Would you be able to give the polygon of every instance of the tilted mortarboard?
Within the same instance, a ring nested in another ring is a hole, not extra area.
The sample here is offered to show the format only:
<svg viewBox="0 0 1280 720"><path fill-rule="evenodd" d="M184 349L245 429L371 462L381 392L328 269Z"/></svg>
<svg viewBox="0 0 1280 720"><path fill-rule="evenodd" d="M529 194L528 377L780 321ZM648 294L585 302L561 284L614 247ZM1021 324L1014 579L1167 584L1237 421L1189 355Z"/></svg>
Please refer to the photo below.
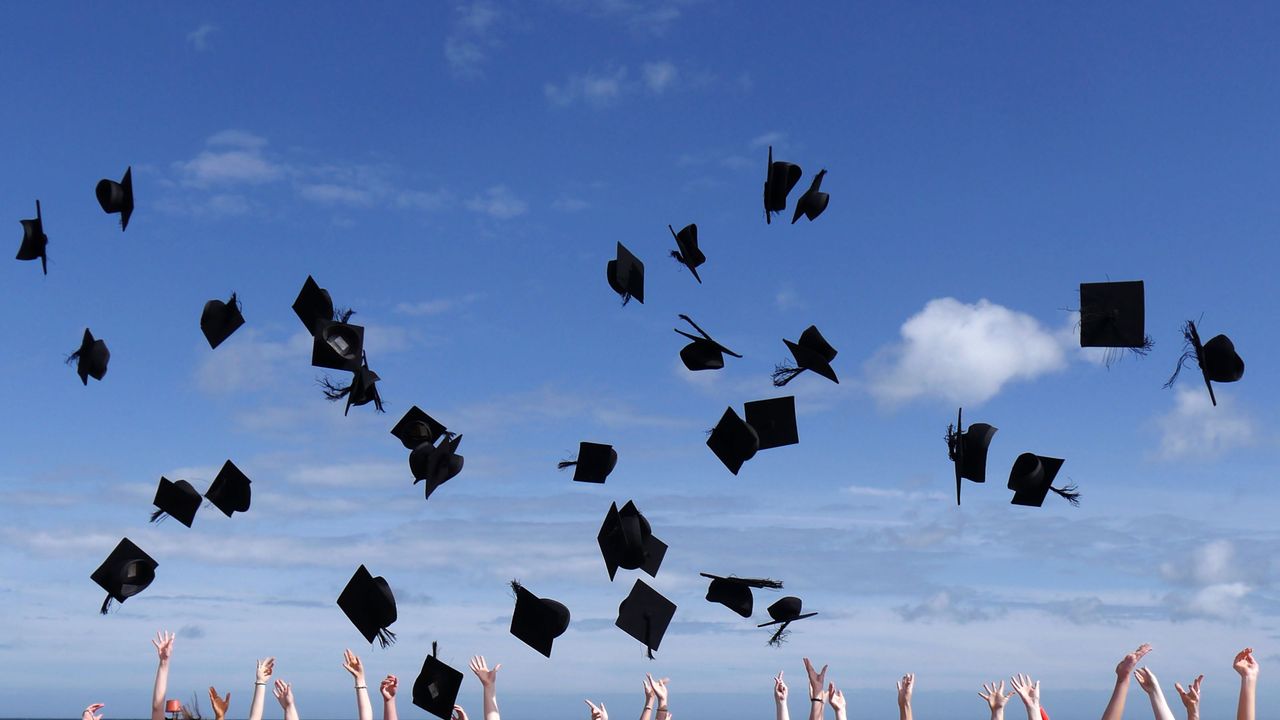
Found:
<svg viewBox="0 0 1280 720"><path fill-rule="evenodd" d="M706 258L698 247L697 224L689 224L677 233L670 225L668 226L677 244L677 250L671 252L672 257L687 267L698 282L702 282L696 269L705 262Z"/></svg>
<svg viewBox="0 0 1280 720"><path fill-rule="evenodd" d="M294 302L292 308L309 333L314 337L323 326L333 321L335 317L335 308L329 293L318 284L309 274Z"/></svg>
<svg viewBox="0 0 1280 720"><path fill-rule="evenodd" d="M509 585L517 597L510 628L510 633L550 659L554 640L566 631L570 621L570 613L566 606L559 602L548 598L541 598L526 589L516 580L512 580Z"/></svg>
<svg viewBox="0 0 1280 720"><path fill-rule="evenodd" d="M772 374L773 384L777 387L783 387L802 371L810 370L838 384L839 380L830 364L838 353L825 339L814 325L810 325L801 335L798 342L794 343L784 338L784 342L791 351L796 361L796 366L789 366L784 363L777 365Z"/></svg>
<svg viewBox="0 0 1280 720"><path fill-rule="evenodd" d="M437 659L438 645L433 641L431 654L427 657L412 689L412 701L414 705L443 720L450 720L463 679L463 674Z"/></svg>
<svg viewBox="0 0 1280 720"><path fill-rule="evenodd" d="M23 238L16 256L16 260L25 261L40 259L43 272L47 276L47 255L46 251L48 240L43 228L40 201L36 199L36 217L32 219L24 219L20 220L23 230Z"/></svg>
<svg viewBox="0 0 1280 720"><path fill-rule="evenodd" d="M383 648L395 642L395 634L388 629L397 619L396 601L387 581L381 576L374 577L362 563L338 597L337 604L370 644L376 639Z"/></svg>
<svg viewBox="0 0 1280 720"><path fill-rule="evenodd" d="M793 217L792 224L796 223L802 214L810 221L815 220L827 207L829 200L829 194L820 190L821 183L827 171L823 169L818 172L813 179L810 188L798 199Z"/></svg>
<svg viewBox="0 0 1280 720"><path fill-rule="evenodd" d="M817 615L819 613L802 613L802 602L800 598L793 596L786 596L773 603L767 610L773 621L760 624L758 628L776 624L782 624L768 642L769 645L776 646L781 645L787 634L787 628L790 623Z"/></svg>
<svg viewBox="0 0 1280 720"><path fill-rule="evenodd" d="M429 442L421 444L410 453L409 464L415 479L414 484L425 480L425 498L429 499L434 490L460 473L464 464L464 457L455 453L463 436L459 435L447 435L438 447Z"/></svg>
<svg viewBox="0 0 1280 720"><path fill-rule="evenodd" d="M205 304L201 314L200 323L201 330L212 349L216 349L222 342L244 324L244 320L236 293L233 292L227 302L216 299L210 300Z"/></svg>
<svg viewBox="0 0 1280 720"><path fill-rule="evenodd" d="M620 510L613 502L598 534L598 541L611 582L619 568L631 570L639 569L652 576L656 576L668 546L652 534L651 525L631 500Z"/></svg>
<svg viewBox="0 0 1280 720"><path fill-rule="evenodd" d="M1041 507L1050 490L1061 496L1074 506L1078 506L1080 494L1074 482L1063 488L1054 487L1052 483L1065 460L1037 455L1029 452L1019 455L1012 467L1007 487L1015 492L1010 504Z"/></svg>
<svg viewBox="0 0 1280 720"><path fill-rule="evenodd" d="M129 166L120 182L102 178L96 185L95 192L97 199L104 212L110 214L119 212L122 232L126 229L134 207L134 197L131 176L131 166Z"/></svg>
<svg viewBox="0 0 1280 720"><path fill-rule="evenodd" d="M627 304L633 297L642 304L644 303L644 264L618 241L616 250L617 258L608 262L606 270L608 281L612 289L622 297L623 305Z"/></svg>
<svg viewBox="0 0 1280 720"><path fill-rule="evenodd" d="M580 482L604 483L616 465L618 457L616 450L611 445L582 441L577 458L571 461L562 461L558 463L558 469L564 469L571 466L575 468L573 480Z"/></svg>
<svg viewBox="0 0 1280 720"><path fill-rule="evenodd" d="M153 502L158 509L151 514L150 521L154 523L166 516L172 516L187 527L191 527L202 500L200 493L186 480L171 481L162 476L159 483Z"/></svg>
<svg viewBox="0 0 1280 720"><path fill-rule="evenodd" d="M112 600L122 603L127 599L142 592L153 582L158 563L127 538L123 538L107 558L91 575L91 579L101 587L107 594L100 608L100 614L107 614Z"/></svg>
<svg viewBox="0 0 1280 720"><path fill-rule="evenodd" d="M760 447L760 439L755 429L740 418L731 406L725 412L708 437L706 444L721 461L736 476L743 464L754 456Z"/></svg>
<svg viewBox="0 0 1280 720"><path fill-rule="evenodd" d="M673 330L679 334L692 341L679 351L681 359L686 368L692 371L720 369L724 367L724 353L740 359L744 356L733 352L714 340L687 315L682 314L678 316L687 322L699 333L700 337L678 329Z"/></svg>
<svg viewBox="0 0 1280 720"><path fill-rule="evenodd" d="M955 475L957 504L960 505L961 485L962 477L977 483L985 483L985 470L988 447L998 429L986 423L972 423L967 431L962 428L962 407L958 412L956 426L948 426L946 437L949 457L953 462Z"/></svg>
<svg viewBox="0 0 1280 720"><path fill-rule="evenodd" d="M1163 387L1169 387L1175 382L1184 364L1194 357L1200 368L1213 405L1216 406L1216 398L1211 382L1225 383L1238 381L1242 378L1244 370L1244 362L1236 352L1232 341L1225 335L1219 334L1202 345L1194 321L1187 321L1184 326L1184 336L1187 348L1181 356L1173 374Z"/></svg>
<svg viewBox="0 0 1280 720"><path fill-rule="evenodd" d="M637 579L627 597L620 603L617 619L615 625L646 646L648 659L653 659L653 652L658 649L677 608L677 606L641 580Z"/></svg>
<svg viewBox="0 0 1280 720"><path fill-rule="evenodd" d="M798 182L802 174L801 167L792 163L773 160L771 144L768 150L767 173L766 181L764 185L764 205L766 222L770 223L772 214L785 210L788 194Z"/></svg>
<svg viewBox="0 0 1280 720"><path fill-rule="evenodd" d="M434 443L442 436L447 435L452 436L443 425L427 414L416 405L411 407L392 429L390 433L402 442L403 446L408 450L412 450L425 443Z"/></svg>
<svg viewBox="0 0 1280 720"><path fill-rule="evenodd" d="M249 510L251 503L251 481L231 460L227 460L222 467L206 492L205 497L227 517L231 517L234 512L245 512Z"/></svg>
<svg viewBox="0 0 1280 720"><path fill-rule="evenodd" d="M1143 357L1152 349L1154 342L1145 332L1144 289L1143 281L1081 283L1079 288L1080 298L1080 346L1109 348L1105 360L1109 367L1119 356L1118 351L1125 349Z"/></svg>
<svg viewBox="0 0 1280 720"><path fill-rule="evenodd" d="M83 384L87 385L88 376L101 381L107 371L110 355L104 340L95 339L90 330L86 327L80 348L67 357L66 361L68 365L74 362L76 364L77 372Z"/></svg>
<svg viewBox="0 0 1280 720"><path fill-rule="evenodd" d="M753 588L781 589L784 585L779 581L765 579L729 577L723 577L705 573L699 575L711 579L706 596L706 600L722 604L746 619L753 613Z"/></svg>
<svg viewBox="0 0 1280 720"><path fill-rule="evenodd" d="M744 420L754 431L758 440L757 450L765 450L799 443L794 395L769 399L753 401L744 404Z"/></svg>

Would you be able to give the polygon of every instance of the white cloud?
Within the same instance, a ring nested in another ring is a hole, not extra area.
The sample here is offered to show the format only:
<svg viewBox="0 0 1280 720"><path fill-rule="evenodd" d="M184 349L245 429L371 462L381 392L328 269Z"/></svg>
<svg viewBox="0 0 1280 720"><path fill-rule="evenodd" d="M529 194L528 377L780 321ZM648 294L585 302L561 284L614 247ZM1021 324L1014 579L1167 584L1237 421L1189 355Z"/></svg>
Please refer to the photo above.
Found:
<svg viewBox="0 0 1280 720"><path fill-rule="evenodd" d="M272 162L263 156L266 140L253 134L238 130L224 130L207 139L206 144L212 149L206 149L189 161L173 163L175 168L183 178L185 184L198 187L206 187L211 185L243 183L258 184L277 180L284 175L284 167Z"/></svg>
<svg viewBox="0 0 1280 720"><path fill-rule="evenodd" d="M791 310L803 306L798 295L792 287L784 287L775 293L775 306L780 310Z"/></svg>
<svg viewBox="0 0 1280 720"><path fill-rule="evenodd" d="M595 107L602 107L615 103L622 93L627 72L626 67L621 67L612 72L599 74L592 71L581 74L573 74L560 84L546 83L544 87L544 94L554 106L567 106L581 100Z"/></svg>
<svg viewBox="0 0 1280 720"><path fill-rule="evenodd" d="M1204 586L1229 582L1238 578L1238 570L1235 560L1235 551L1232 543L1225 539L1217 539L1197 548L1192 552L1188 561L1179 562L1167 561L1161 565L1160 570L1162 576L1168 581Z"/></svg>
<svg viewBox="0 0 1280 720"><path fill-rule="evenodd" d="M247 131L235 129L228 129L217 132L206 140L206 145L218 147L234 147L249 150L259 150L267 145L267 139Z"/></svg>
<svg viewBox="0 0 1280 720"><path fill-rule="evenodd" d="M210 23L203 23L196 29L187 34L186 39L197 51L205 51L208 47L208 40L210 35L218 30L219 27Z"/></svg>
<svg viewBox="0 0 1280 720"><path fill-rule="evenodd" d="M881 349L868 363L869 389L880 402L895 404L923 397L939 397L955 404L974 404L984 402L998 393L1006 383L1031 379L1066 367L1066 355L1061 338L1045 329L1032 317L982 299L975 304L965 304L951 297L930 300L924 308L900 326L901 342Z"/></svg>
<svg viewBox="0 0 1280 720"><path fill-rule="evenodd" d="M414 190L402 191L397 194L395 202L396 207L417 209L427 211L434 211L442 209L453 201L453 195L447 190L442 189L434 191L420 191Z"/></svg>
<svg viewBox="0 0 1280 720"><path fill-rule="evenodd" d="M552 208L559 211L566 212L577 212L585 209L589 207L589 203L580 198L571 196L561 196L552 202Z"/></svg>
<svg viewBox="0 0 1280 720"><path fill-rule="evenodd" d="M780 143L786 138L786 134L781 132L773 131L762 134L752 139L749 144L751 148L759 148Z"/></svg>
<svg viewBox="0 0 1280 720"><path fill-rule="evenodd" d="M991 608L975 601L971 593L958 593L942 589L921 602L913 605L905 605L895 608L899 615L905 622L917 622L946 621L960 623L989 620L1000 610Z"/></svg>
<svg viewBox="0 0 1280 720"><path fill-rule="evenodd" d="M621 22L636 34L659 36L663 35L669 30L670 26L682 16L681 5L685 4L685 0L561 0L561 5L567 9L584 13L592 17Z"/></svg>
<svg viewBox="0 0 1280 720"><path fill-rule="evenodd" d="M1214 408L1199 376L1198 372L1186 380L1194 381L1192 386L1176 388L1173 408L1155 420L1162 434L1156 457L1163 460L1174 460L1190 458L1201 459L1216 457L1231 449L1249 446L1255 442L1256 433L1252 419L1235 407L1234 401L1229 395L1215 391L1219 405Z"/></svg>
<svg viewBox="0 0 1280 720"><path fill-rule="evenodd" d="M677 69L673 63L666 61L659 62L647 63L643 65L642 70L645 83L649 90L655 94L662 94L677 78Z"/></svg>
<svg viewBox="0 0 1280 720"><path fill-rule="evenodd" d="M280 367L286 363L294 363L303 368L309 364L312 342L311 336L302 330L284 341L265 341L259 332L245 327L214 353L207 353L196 372L197 383L201 390L213 394L232 394L267 388L274 384Z"/></svg>
<svg viewBox="0 0 1280 720"><path fill-rule="evenodd" d="M443 314L447 312L459 309L479 299L480 293L471 293L459 298L443 298L413 303L403 302L396 305L394 309L397 313L413 316L431 316Z"/></svg>
<svg viewBox="0 0 1280 720"><path fill-rule="evenodd" d="M525 214L528 209L527 203L513 194L504 184L491 187L482 194L474 197L467 201L466 205L468 209L485 214L498 219L510 219Z"/></svg>
<svg viewBox="0 0 1280 720"><path fill-rule="evenodd" d="M845 492L853 496L907 501L914 502L923 500L938 501L947 499L947 495L941 492L919 491L909 491L893 488L883 488L871 486L853 485L845 488Z"/></svg>
<svg viewBox="0 0 1280 720"><path fill-rule="evenodd" d="M354 187L330 183L318 183L316 184L303 184L298 187L298 193L302 198L316 202L331 204L342 204L351 206L366 207L373 203L373 197L370 191Z"/></svg>
<svg viewBox="0 0 1280 720"><path fill-rule="evenodd" d="M458 79L473 79L483 75L483 66L488 59L489 51L498 45L495 30L503 15L497 6L488 0L475 0L471 2L458 3L455 7L456 21L452 32L445 40L443 51L451 72Z"/></svg>

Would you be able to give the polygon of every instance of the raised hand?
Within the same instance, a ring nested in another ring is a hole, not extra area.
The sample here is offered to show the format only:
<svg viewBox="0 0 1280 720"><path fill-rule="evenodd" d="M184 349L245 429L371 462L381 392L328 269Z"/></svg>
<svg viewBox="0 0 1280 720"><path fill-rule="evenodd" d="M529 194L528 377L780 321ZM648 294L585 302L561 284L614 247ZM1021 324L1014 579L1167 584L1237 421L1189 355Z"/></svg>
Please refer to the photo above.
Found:
<svg viewBox="0 0 1280 720"><path fill-rule="evenodd" d="M343 666L353 677L357 685L363 685L365 680L364 675L364 669L360 660L350 649L345 649L344 654Z"/></svg>
<svg viewBox="0 0 1280 720"><path fill-rule="evenodd" d="M452 713L452 720L468 720L468 717L463 708L459 705L454 705Z"/></svg>
<svg viewBox="0 0 1280 720"><path fill-rule="evenodd" d="M816 671L808 658L802 658L808 675L810 696L811 699L822 699L824 694L824 688L826 675L828 666L824 665L821 671Z"/></svg>
<svg viewBox="0 0 1280 720"><path fill-rule="evenodd" d="M483 656L474 656L470 662L470 668L479 680L484 688L492 688L496 680L496 674L502 665L500 663L489 669Z"/></svg>
<svg viewBox="0 0 1280 720"><path fill-rule="evenodd" d="M266 683L270 678L273 672L275 659L274 657L269 657L257 661L255 676L255 683Z"/></svg>
<svg viewBox="0 0 1280 720"><path fill-rule="evenodd" d="M214 713L216 720L221 720L225 718L226 712L229 706L230 696L230 691L226 694L225 699L219 697L217 692L213 686L209 688L210 703Z"/></svg>
<svg viewBox="0 0 1280 720"><path fill-rule="evenodd" d="M158 632L156 637L152 642L156 649L161 663L167 663L171 656L175 635L170 632Z"/></svg>
<svg viewBox="0 0 1280 720"><path fill-rule="evenodd" d="M1034 681L1028 676L1024 674L1019 674L1011 677L1011 684L1014 691L1019 697L1027 708L1030 716L1033 709L1037 714L1040 707L1040 696L1039 681Z"/></svg>
<svg viewBox="0 0 1280 720"><path fill-rule="evenodd" d="M668 703L669 687L668 689L669 678L664 678L655 680L649 673L645 675L652 689L657 700L657 708L664 711L668 708Z"/></svg>
<svg viewBox="0 0 1280 720"><path fill-rule="evenodd" d="M102 708L106 706L102 703L94 703L87 707L82 714L82 720L102 720L102 714L95 714Z"/></svg>
<svg viewBox="0 0 1280 720"><path fill-rule="evenodd" d="M1184 689L1179 683L1175 683L1175 687L1183 704L1187 711L1188 720L1197 720L1199 716L1200 687L1204 676L1201 674Z"/></svg>
<svg viewBox="0 0 1280 720"><path fill-rule="evenodd" d="M608 720L608 716L607 711L603 702L598 706L594 705L590 700L585 700L586 704L591 708L591 720Z"/></svg>
<svg viewBox="0 0 1280 720"><path fill-rule="evenodd" d="M396 694L398 687L398 678L393 675L389 675L380 682L380 691L385 703L393 700ZM460 706L455 706L455 710L461 710ZM462 716L465 718L465 711Z"/></svg>
<svg viewBox="0 0 1280 720"><path fill-rule="evenodd" d="M914 682L914 673L908 673L903 676L901 680L896 683L898 695L898 703L901 708L910 705Z"/></svg>
<svg viewBox="0 0 1280 720"><path fill-rule="evenodd" d="M783 679L783 671L780 671L774 679L775 684L774 689L774 695L776 703L786 703L788 696L788 688Z"/></svg>
<svg viewBox="0 0 1280 720"><path fill-rule="evenodd" d="M646 674L646 676L642 681L642 685L645 698L644 704L645 708L651 708L655 695L650 675Z"/></svg>
<svg viewBox="0 0 1280 720"><path fill-rule="evenodd" d="M1135 671L1134 676L1141 688L1150 695L1161 691L1158 680L1153 672L1149 668L1143 667Z"/></svg>
<svg viewBox="0 0 1280 720"><path fill-rule="evenodd" d="M1002 710L1013 693L1005 694L1005 683L1002 679L999 683L983 683L984 692L978 692L979 696L987 702L991 711Z"/></svg>
<svg viewBox="0 0 1280 720"><path fill-rule="evenodd" d="M846 704L842 691L835 687L833 682L828 685L826 696L829 703L834 710L838 718L843 718L845 714Z"/></svg>
<svg viewBox="0 0 1280 720"><path fill-rule="evenodd" d="M291 688L291 684L287 683L282 680L277 679L274 685L273 692L278 701L283 709L287 710L294 705L294 700Z"/></svg>
<svg viewBox="0 0 1280 720"><path fill-rule="evenodd" d="M1233 667L1244 679L1256 679L1258 672L1259 666L1252 654L1252 648L1245 648L1236 655L1233 663Z"/></svg>
<svg viewBox="0 0 1280 720"><path fill-rule="evenodd" d="M1139 661L1152 650L1152 646L1148 643L1144 643L1135 650L1129 653L1123 657L1116 667L1116 673L1119 678L1127 679L1136 668Z"/></svg>

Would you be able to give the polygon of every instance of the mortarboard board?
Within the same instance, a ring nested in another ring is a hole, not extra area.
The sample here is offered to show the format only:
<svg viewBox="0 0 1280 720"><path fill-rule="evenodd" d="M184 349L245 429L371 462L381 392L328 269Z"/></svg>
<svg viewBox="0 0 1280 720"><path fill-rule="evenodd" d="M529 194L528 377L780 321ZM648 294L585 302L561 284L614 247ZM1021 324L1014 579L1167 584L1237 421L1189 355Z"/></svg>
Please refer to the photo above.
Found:
<svg viewBox="0 0 1280 720"><path fill-rule="evenodd" d="M733 475L737 475L742 465L756 454L760 445L758 434L753 427L742 420L732 408L727 408L721 419L712 430L707 440L707 445Z"/></svg>
<svg viewBox="0 0 1280 720"><path fill-rule="evenodd" d="M758 440L758 450L762 450L791 445L798 443L798 434L794 395L748 402L744 404L744 420L756 433Z"/></svg>
<svg viewBox="0 0 1280 720"><path fill-rule="evenodd" d="M171 481L162 476L159 483L153 502L158 509L152 513L150 520L153 524L165 516L171 516L187 527L191 527L202 500L200 493L186 480Z"/></svg>
<svg viewBox="0 0 1280 720"><path fill-rule="evenodd" d="M565 632L570 621L570 612L562 603L546 598L540 598L526 589L517 580L511 580L511 587L517 598L510 628L510 633L548 658L552 655L553 640Z"/></svg>
<svg viewBox="0 0 1280 720"><path fill-rule="evenodd" d="M314 337L322 327L334 320L335 310L330 294L318 284L309 274L294 302L292 308L309 333Z"/></svg>
<svg viewBox="0 0 1280 720"><path fill-rule="evenodd" d="M122 603L127 599L145 590L153 581L158 563L127 538L123 538L107 558L89 577L108 594L100 609L100 614L107 614L112 600Z"/></svg>
<svg viewBox="0 0 1280 720"><path fill-rule="evenodd" d="M324 395L330 401L337 401L345 397L347 401L344 411L344 417L348 413L351 406L362 406L373 401L377 412L384 412L376 384L380 379L378 375L368 367L366 359L355 371L350 384L345 386L338 385L327 377L320 381Z"/></svg>
<svg viewBox="0 0 1280 720"><path fill-rule="evenodd" d="M621 296L625 305L634 297L639 303L644 304L644 264L618 241L617 246L617 259L607 262L607 278L611 288Z"/></svg>
<svg viewBox="0 0 1280 720"><path fill-rule="evenodd" d="M620 511L613 502L598 534L598 541L611 581L619 568L631 570L639 569L652 576L656 576L668 546L653 535L650 524L633 502L629 501Z"/></svg>
<svg viewBox="0 0 1280 720"><path fill-rule="evenodd" d="M395 642L395 634L388 629L397 619L395 598L386 580L382 576L374 577L362 563L357 569L337 599L337 604L370 644L376 639L383 648Z"/></svg>
<svg viewBox="0 0 1280 720"><path fill-rule="evenodd" d="M1144 281L1081 283L1079 287L1080 301L1080 347L1128 348L1144 354L1151 349L1153 342L1145 332Z"/></svg>
<svg viewBox="0 0 1280 720"><path fill-rule="evenodd" d="M1023 453L1017 457L1011 470L1007 487L1015 492L1010 504L1040 507L1051 490L1075 506L1079 505L1079 494L1074 483L1060 489L1051 485L1065 460L1041 456L1031 453Z"/></svg>
<svg viewBox="0 0 1280 720"><path fill-rule="evenodd" d="M110 355L108 348L103 340L95 339L90 330L86 327L80 348L69 356L66 360L67 364L76 363L77 372L83 384L87 385L88 376L101 381L107 371Z"/></svg>
<svg viewBox="0 0 1280 720"><path fill-rule="evenodd" d="M796 363L794 367L782 363L776 366L772 374L773 384L777 387L783 387L802 371L810 370L838 384L840 382L830 364L838 353L825 339L814 325L810 325L801 335L797 343L784 339L783 341L791 351Z"/></svg>
<svg viewBox="0 0 1280 720"><path fill-rule="evenodd" d="M122 232L126 229L134 207L134 197L131 176L131 166L129 166L120 182L102 178L96 185L95 192L97 199L104 212L110 214L119 212Z"/></svg>
<svg viewBox="0 0 1280 720"><path fill-rule="evenodd" d="M576 461L560 461L557 468L562 469L573 466L575 470L573 480L579 482L604 483L615 467L618 459L617 452L611 445L588 442L580 442L579 452Z"/></svg>
<svg viewBox="0 0 1280 720"><path fill-rule="evenodd" d="M792 224L796 223L802 214L810 221L815 220L827 207L829 200L829 194L821 191L820 186L827 170L823 169L818 172L813 179L810 188L798 199L793 217Z"/></svg>
<svg viewBox="0 0 1280 720"><path fill-rule="evenodd" d="M410 408L391 430L391 434L401 441L403 446L411 451L424 443L434 443L443 435L448 433L446 427L428 415L416 405Z"/></svg>
<svg viewBox="0 0 1280 720"><path fill-rule="evenodd" d="M1194 321L1186 321L1183 332L1187 347L1180 359L1175 371L1164 387L1169 387L1175 382L1182 367L1187 361L1194 358L1200 368L1213 405L1216 406L1216 399L1211 382L1227 383L1237 381L1242 378L1244 370L1244 362L1236 352L1232 341L1225 335L1219 334L1202 345Z"/></svg>
<svg viewBox="0 0 1280 720"><path fill-rule="evenodd" d="M798 182L802 174L801 167L792 163L773 160L771 144L768 150L767 173L766 181L764 185L764 202L766 223L771 223L771 214L780 212L786 208L787 196L792 189Z"/></svg>
<svg viewBox="0 0 1280 720"><path fill-rule="evenodd" d="M793 596L787 596L780 599L768 607L767 612L773 620L758 625L758 627L764 627L776 624L781 624L780 628L774 633L769 642L770 645L776 646L780 645L786 635L786 629L790 623L817 615L819 613L802 613L802 602L800 598Z"/></svg>
<svg viewBox="0 0 1280 720"><path fill-rule="evenodd" d="M653 659L653 651L657 650L675 613L677 606L641 580L637 579L627 597L620 603L616 626L646 646L648 658Z"/></svg>
<svg viewBox="0 0 1280 720"><path fill-rule="evenodd" d="M311 365L315 367L356 372L361 365L363 354L364 327L342 321L332 321L325 323L321 323L318 330L313 337L313 347Z"/></svg>
<svg viewBox="0 0 1280 720"><path fill-rule="evenodd" d="M48 240L43 228L40 201L36 199L36 217L32 219L26 219L20 220L23 230L23 238L16 256L16 260L25 261L40 259L43 272L47 276L47 255L46 251Z"/></svg>
<svg viewBox="0 0 1280 720"><path fill-rule="evenodd" d="M961 481L964 477L976 483L984 483L988 447L998 429L985 423L970 424L968 431L962 428L962 407L958 412L956 425L948 427L946 437L949 455L954 464L957 504L960 505Z"/></svg>
<svg viewBox="0 0 1280 720"><path fill-rule="evenodd" d="M699 575L711 579L706 596L706 600L724 605L746 619L753 613L753 588L781 589L783 585L778 581L766 579L723 577L705 573Z"/></svg>
<svg viewBox="0 0 1280 720"><path fill-rule="evenodd" d="M410 468L415 478L414 483L425 481L425 498L429 498L435 489L460 473L464 464L464 457L455 453L463 436L447 436L439 446L434 446L430 443L424 443L413 450L409 457Z"/></svg>
<svg viewBox="0 0 1280 720"><path fill-rule="evenodd" d="M209 300L203 308L200 320L201 330L210 345L211 349L215 349L228 337L244 324L244 320L236 293L232 292L229 301L224 302L217 299Z"/></svg>
<svg viewBox="0 0 1280 720"><path fill-rule="evenodd" d="M672 257L687 267L698 282L702 282L696 269L705 262L706 258L698 247L697 230L697 224L688 224L678 233L669 225L670 230L677 244L677 250L671 252Z"/></svg>
<svg viewBox="0 0 1280 720"><path fill-rule="evenodd" d="M724 367L724 353L737 358L743 357L724 347L714 340L687 315L682 314L678 316L687 322L699 333L700 337L678 329L673 330L692 341L680 351L680 357L686 368L692 371L720 369Z"/></svg>
<svg viewBox="0 0 1280 720"><path fill-rule="evenodd" d="M206 492L205 497L227 517L231 517L234 512L245 512L249 510L251 502L251 481L231 460L227 460L222 467Z"/></svg>
<svg viewBox="0 0 1280 720"><path fill-rule="evenodd" d="M412 693L412 701L414 705L443 720L450 720L463 679L463 674L437 659L437 644L433 641L431 654L425 660L421 671L414 683Z"/></svg>

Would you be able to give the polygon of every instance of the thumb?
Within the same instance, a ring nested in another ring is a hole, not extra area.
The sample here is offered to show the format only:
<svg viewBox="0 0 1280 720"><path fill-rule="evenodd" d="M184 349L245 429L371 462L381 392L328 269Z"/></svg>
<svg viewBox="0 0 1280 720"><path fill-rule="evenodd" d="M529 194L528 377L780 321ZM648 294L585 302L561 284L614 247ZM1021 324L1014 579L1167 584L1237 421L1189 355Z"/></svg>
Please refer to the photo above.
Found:
<svg viewBox="0 0 1280 720"><path fill-rule="evenodd" d="M492 669L492 672L496 673L502 666L501 662Z"/></svg>
<svg viewBox="0 0 1280 720"><path fill-rule="evenodd" d="M223 702L229 704L231 693L232 692L228 691Z"/></svg>

